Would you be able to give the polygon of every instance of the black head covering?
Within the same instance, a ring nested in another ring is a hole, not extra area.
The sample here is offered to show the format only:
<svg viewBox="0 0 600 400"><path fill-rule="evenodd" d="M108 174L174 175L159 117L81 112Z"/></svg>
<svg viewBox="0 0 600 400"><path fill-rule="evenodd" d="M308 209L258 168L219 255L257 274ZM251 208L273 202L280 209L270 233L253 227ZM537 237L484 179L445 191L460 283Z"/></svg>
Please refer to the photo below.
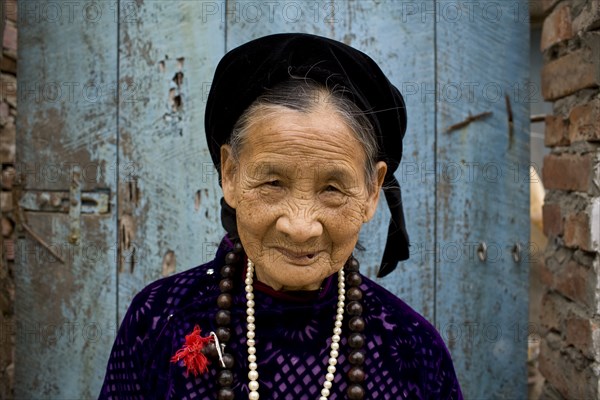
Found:
<svg viewBox="0 0 600 400"><path fill-rule="evenodd" d="M373 126L379 148L378 159L386 162L388 168L384 183L384 192L391 214L388 236L378 277L383 277L395 269L398 262L409 258L409 244L405 224L399 185L393 174L402 159L402 141L406 128L406 113L404 100L397 88L392 85L378 66L369 56L345 44L323 37L299 33L267 35L229 51L218 64L207 101L205 117L205 127L209 149L214 164L218 167L220 163L220 147L228 142L234 125L246 109L266 90L294 76L302 76L331 88L344 89L342 93L365 112ZM231 234L237 235L235 211L221 198L223 227Z"/></svg>

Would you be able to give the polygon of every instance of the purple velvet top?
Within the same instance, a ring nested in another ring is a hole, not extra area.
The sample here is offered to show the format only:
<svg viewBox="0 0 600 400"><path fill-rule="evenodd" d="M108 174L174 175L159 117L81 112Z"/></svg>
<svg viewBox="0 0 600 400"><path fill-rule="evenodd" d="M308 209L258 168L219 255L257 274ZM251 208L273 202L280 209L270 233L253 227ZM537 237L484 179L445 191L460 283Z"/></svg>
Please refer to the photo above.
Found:
<svg viewBox="0 0 600 400"><path fill-rule="evenodd" d="M157 281L149 285L134 298L120 328L110 356L99 399L216 399L218 362L212 362L206 373L194 377L179 363L171 363L170 359L183 344L187 334L191 333L195 325L200 325L203 337L215 330L216 299L219 294L220 268L224 263L224 257L232 244L226 239L221 242L214 261ZM366 399L463 399L447 348L433 326L397 297L367 278L363 276L363 316L365 320L365 383ZM328 278L320 291L283 295L255 281L256 346L261 399L315 399L319 397L326 371L337 301L337 273ZM242 271L238 271L232 311L232 336L225 349L235 357L233 388L237 399L248 399L245 293L243 289ZM346 341L348 330L344 323L336 373L329 399L345 399L348 383L346 374L350 368L347 358L349 351Z"/></svg>

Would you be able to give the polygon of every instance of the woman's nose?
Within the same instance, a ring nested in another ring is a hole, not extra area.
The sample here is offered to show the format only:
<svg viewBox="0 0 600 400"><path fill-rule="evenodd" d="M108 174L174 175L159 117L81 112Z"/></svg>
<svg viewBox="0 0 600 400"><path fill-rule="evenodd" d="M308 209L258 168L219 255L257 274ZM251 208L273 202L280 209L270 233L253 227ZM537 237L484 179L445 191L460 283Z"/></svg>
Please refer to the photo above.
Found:
<svg viewBox="0 0 600 400"><path fill-rule="evenodd" d="M323 232L323 226L307 208L300 208L286 213L277 219L276 228L281 232L287 235L293 242L301 243L320 236Z"/></svg>

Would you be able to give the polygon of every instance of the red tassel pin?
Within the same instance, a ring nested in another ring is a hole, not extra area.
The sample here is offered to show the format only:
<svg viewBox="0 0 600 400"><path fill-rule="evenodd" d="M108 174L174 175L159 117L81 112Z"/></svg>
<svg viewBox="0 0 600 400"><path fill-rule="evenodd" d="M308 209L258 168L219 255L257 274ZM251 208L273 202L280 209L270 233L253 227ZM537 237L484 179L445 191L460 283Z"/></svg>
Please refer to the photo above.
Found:
<svg viewBox="0 0 600 400"><path fill-rule="evenodd" d="M187 372L191 373L195 376L206 372L210 363L206 356L202 352L202 350L206 344L214 341L215 336L211 331L211 335L207 337L200 337L201 329L197 324L192 332L192 333L186 336L184 345L175 354L170 361L176 363L182 360L183 362L183 366L187 367Z"/></svg>

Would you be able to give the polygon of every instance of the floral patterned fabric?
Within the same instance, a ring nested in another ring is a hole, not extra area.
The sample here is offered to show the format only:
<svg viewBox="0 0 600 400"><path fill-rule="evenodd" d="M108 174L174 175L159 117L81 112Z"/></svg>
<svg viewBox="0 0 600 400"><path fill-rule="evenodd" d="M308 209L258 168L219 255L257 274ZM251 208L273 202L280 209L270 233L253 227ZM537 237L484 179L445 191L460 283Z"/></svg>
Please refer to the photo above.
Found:
<svg viewBox="0 0 600 400"><path fill-rule="evenodd" d="M197 324L201 327L203 336L215 330L216 299L219 294L220 268L224 263L224 256L231 248L231 242L225 238L220 245L215 259L211 262L150 284L135 297L121 325L109 359L104 383L99 399L215 399L218 387L216 376L220 368L217 362L211 362L206 373L193 377L181 363L171 363L171 359ZM337 301L337 273L326 280L320 291L285 294L276 292L259 282L255 282L256 342L261 399L318 399L324 381ZM365 382L366 399L463 399L448 351L434 327L402 301L364 276L362 285L366 343ZM237 399L248 399L245 295L243 289L242 271L238 271L232 311L232 336L226 348L235 358L233 387ZM346 343L347 329L344 325L336 375L329 399L346 399L349 348Z"/></svg>

